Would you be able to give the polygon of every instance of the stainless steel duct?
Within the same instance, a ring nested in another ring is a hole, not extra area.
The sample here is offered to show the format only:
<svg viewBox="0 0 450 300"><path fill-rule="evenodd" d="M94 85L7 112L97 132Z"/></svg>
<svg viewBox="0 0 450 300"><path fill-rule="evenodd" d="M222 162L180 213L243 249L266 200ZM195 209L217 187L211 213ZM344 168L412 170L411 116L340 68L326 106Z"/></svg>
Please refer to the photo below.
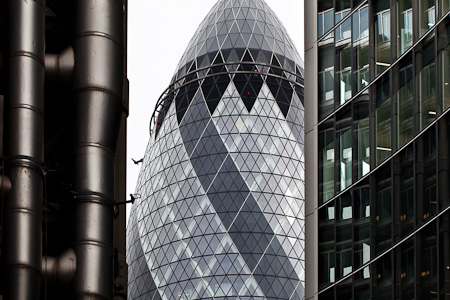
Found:
<svg viewBox="0 0 450 300"><path fill-rule="evenodd" d="M41 280L42 235L41 226L42 201L43 193L43 177L42 168L44 156L44 49L45 27L45 0L9 0L7 10L8 48L5 58L7 65L7 88L5 98L5 145L6 171L11 182L12 188L5 202L4 221L5 238L4 242L5 260L5 299L35 299L39 295Z"/></svg>
<svg viewBox="0 0 450 300"><path fill-rule="evenodd" d="M72 78L74 102L73 107L74 147L73 151L74 177L74 189L76 193L74 236L73 245L77 259L77 268L73 284L74 298L79 299L113 299L113 242L114 178L114 156L122 111L123 85L123 6L121 2L112 0L77 0L75 4L75 35L73 43L75 58L75 65Z"/></svg>
<svg viewBox="0 0 450 300"><path fill-rule="evenodd" d="M57 257L44 257L42 260L42 269L43 275L47 277L48 283L53 286L65 287L69 285L73 278L76 271L76 257L75 253L73 249L70 248Z"/></svg>
<svg viewBox="0 0 450 300"><path fill-rule="evenodd" d="M74 55L72 47L69 46L63 51L59 54L45 54L45 78L46 82L48 81L58 83L67 83L70 79L73 70L74 64Z"/></svg>

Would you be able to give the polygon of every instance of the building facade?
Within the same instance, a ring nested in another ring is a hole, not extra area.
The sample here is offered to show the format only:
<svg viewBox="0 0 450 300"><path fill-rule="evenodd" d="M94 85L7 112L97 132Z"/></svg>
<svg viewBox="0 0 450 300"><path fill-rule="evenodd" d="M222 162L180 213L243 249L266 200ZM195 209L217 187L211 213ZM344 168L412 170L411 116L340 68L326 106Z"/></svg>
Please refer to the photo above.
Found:
<svg viewBox="0 0 450 300"><path fill-rule="evenodd" d="M305 103L306 180L308 184L306 190L306 237L307 299L450 299L450 205L449 191L450 89L449 85L450 33L449 1L437 0L334 0L305 1L305 27L310 28L305 37L305 98L310 100Z"/></svg>
<svg viewBox="0 0 450 300"><path fill-rule="evenodd" d="M127 246L127 260L129 264L129 299L304 299L304 239L303 64L282 25L263 0L220 0L210 11L191 40L170 85L158 102L150 127L151 136L142 166L136 191L140 197L134 204L128 227Z"/></svg>

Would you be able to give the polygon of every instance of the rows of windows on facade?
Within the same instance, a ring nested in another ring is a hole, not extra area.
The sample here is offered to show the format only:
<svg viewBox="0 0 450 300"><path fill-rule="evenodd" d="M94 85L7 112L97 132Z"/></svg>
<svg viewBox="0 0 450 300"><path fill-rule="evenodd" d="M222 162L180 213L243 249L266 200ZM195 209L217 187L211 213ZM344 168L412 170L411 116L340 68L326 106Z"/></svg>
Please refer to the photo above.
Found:
<svg viewBox="0 0 450 300"><path fill-rule="evenodd" d="M319 299L450 299L450 218L449 183L450 97L450 0L342 0L318 0L318 50L319 206L319 273Z"/></svg>

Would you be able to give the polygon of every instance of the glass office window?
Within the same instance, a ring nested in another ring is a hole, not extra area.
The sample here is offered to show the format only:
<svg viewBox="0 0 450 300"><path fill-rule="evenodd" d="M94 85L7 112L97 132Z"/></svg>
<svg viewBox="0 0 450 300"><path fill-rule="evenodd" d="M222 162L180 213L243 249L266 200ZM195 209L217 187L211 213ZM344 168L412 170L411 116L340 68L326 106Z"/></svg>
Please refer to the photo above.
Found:
<svg viewBox="0 0 450 300"><path fill-rule="evenodd" d="M413 231L415 227L415 211L414 188L415 187L414 180L414 163L413 146L411 145L404 149L401 153L394 158L394 174L398 175L400 182L394 181L395 195L394 207L398 229L398 234L399 238L405 237Z"/></svg>
<svg viewBox="0 0 450 300"><path fill-rule="evenodd" d="M353 190L354 208L355 213L354 220L354 265L355 269L370 261L370 195L368 182L364 182ZM367 267L363 269L362 278L369 278L370 276L369 268Z"/></svg>
<svg viewBox="0 0 450 300"><path fill-rule="evenodd" d="M416 139L416 166L415 170L416 178L416 190L417 212L417 224L419 225L426 222L437 213L437 207L436 178L437 174L436 165L436 137L435 126L432 127Z"/></svg>
<svg viewBox="0 0 450 300"><path fill-rule="evenodd" d="M449 38L450 34L450 19L446 18L443 22L439 24L438 29L438 41L439 73L439 77L438 81L441 93L441 100L440 102L442 111L444 111L450 107L450 42Z"/></svg>
<svg viewBox="0 0 450 300"><path fill-rule="evenodd" d="M397 56L402 55L405 51L411 47L413 39L413 17L412 0L397 0L396 6L397 12L396 18L397 24Z"/></svg>
<svg viewBox="0 0 450 300"><path fill-rule="evenodd" d="M349 190L345 193L337 199L337 210L338 214L336 224L336 251L337 279L339 279L351 273L353 269L352 256L353 241L352 228L353 209L352 204L352 198Z"/></svg>
<svg viewBox="0 0 450 300"><path fill-rule="evenodd" d="M450 292L450 274L448 273L450 269L450 261L448 253L450 253L450 212L449 210L439 218L439 265L440 267L439 272L444 274L440 276L439 286L440 288L439 294L443 296L441 299L445 299L443 295L448 295Z"/></svg>
<svg viewBox="0 0 450 300"><path fill-rule="evenodd" d="M345 109L344 111L339 113L337 117L337 125L336 129L339 140L339 167L338 165L340 175L339 180L339 186L338 190L342 191L349 186L352 182L352 148L351 109Z"/></svg>
<svg viewBox="0 0 450 300"><path fill-rule="evenodd" d="M416 66L416 74L418 89L419 89L417 97L419 114L419 129L421 130L425 128L429 123L435 119L436 115L435 78L435 53L434 34L433 34L415 48Z"/></svg>
<svg viewBox="0 0 450 300"><path fill-rule="evenodd" d="M417 243L416 251L417 261L417 276L419 283L417 286L417 299L438 299L438 292L437 263L437 242L436 221L433 222L420 231L416 239Z"/></svg>
<svg viewBox="0 0 450 300"><path fill-rule="evenodd" d="M436 16L435 5L435 0L418 0L419 16L419 38L429 30L436 22L435 18L436 20L435 14Z"/></svg>
<svg viewBox="0 0 450 300"><path fill-rule="evenodd" d="M333 111L334 107L334 45L327 45L319 48L319 69L318 76L319 98L319 119L322 120Z"/></svg>
<svg viewBox="0 0 450 300"><path fill-rule="evenodd" d="M373 270L374 274L373 278L374 284L377 288L372 292L374 292L373 299L382 300L392 300L392 271L393 263L392 265L391 253L388 253L377 260L374 266Z"/></svg>
<svg viewBox="0 0 450 300"><path fill-rule="evenodd" d="M399 247L394 250L395 254L395 259L399 261L396 265L395 276L396 281L401 288L395 290L397 299L414 299L415 277L415 266L414 243L414 239L410 239Z"/></svg>
<svg viewBox="0 0 450 300"><path fill-rule="evenodd" d="M319 0L318 3L318 38L320 38L324 34L330 30L334 25L333 20L334 13L333 4L333 0Z"/></svg>
<svg viewBox="0 0 450 300"><path fill-rule="evenodd" d="M343 22L342 25L338 26L335 30L335 40L336 42L347 39L350 39L351 35L351 18L349 18ZM344 10L336 12L335 15L335 24L337 24L349 14L351 10L349 9L344 9Z"/></svg>
<svg viewBox="0 0 450 300"><path fill-rule="evenodd" d="M396 93L397 99L397 109L398 119L397 123L398 137L398 147L401 147L413 137L414 130L413 126L414 122L413 113L413 75L412 56L408 54L399 64L395 66L396 69L394 73L398 75L398 88Z"/></svg>
<svg viewBox="0 0 450 300"><path fill-rule="evenodd" d="M392 185L390 164L387 164L377 171L375 175L376 187L375 211L376 215L374 216L375 232L373 233L376 238L376 253L380 254L391 246L392 242L392 232L391 228L392 222L392 200L391 191Z"/></svg>
<svg viewBox="0 0 450 300"><path fill-rule="evenodd" d="M362 177L368 173L371 169L370 164L370 147L369 124L369 109L368 96L363 95L354 100L353 107L353 120L355 124L354 127L354 134L355 144L357 148L355 160L357 162L355 163L357 170L357 177L358 179Z"/></svg>
<svg viewBox="0 0 450 300"><path fill-rule="evenodd" d="M375 75L381 74L384 70L390 66L391 58L390 50L391 44L391 25L390 0L379 0L374 2L374 25L375 63Z"/></svg>
<svg viewBox="0 0 450 300"><path fill-rule="evenodd" d="M353 36L352 40L355 41L362 39L363 39L369 36L368 29L368 6L366 5L361 8L353 12L352 19L353 17L352 23L353 21Z"/></svg>
<svg viewBox="0 0 450 300"><path fill-rule="evenodd" d="M450 7L450 0L439 0L440 12L439 17L441 17L443 16L449 11Z"/></svg>
<svg viewBox="0 0 450 300"><path fill-rule="evenodd" d="M319 167L319 196L321 203L323 203L330 199L334 194L334 162L335 158L334 147L334 130L331 126L320 131L319 136L319 146L320 150Z"/></svg>
<svg viewBox="0 0 450 300"><path fill-rule="evenodd" d="M355 87L354 89L356 93L368 85L369 81L369 50L368 27L368 6L364 6L364 7L353 13L352 17L353 27L353 45L354 63L355 67L354 72L354 77Z"/></svg>
<svg viewBox="0 0 450 300"><path fill-rule="evenodd" d="M335 282L335 225L335 211L334 202L319 210L319 271L319 284L325 286L331 283Z"/></svg>
<svg viewBox="0 0 450 300"><path fill-rule="evenodd" d="M347 45L337 48L339 66L336 75L339 81L338 87L339 91L339 105L341 105L351 98L352 94L351 81L351 73L352 75L351 66L351 43L347 44Z"/></svg>
<svg viewBox="0 0 450 300"><path fill-rule="evenodd" d="M391 108L390 85L390 74L388 73L379 80L376 83L372 88L373 98L376 102L375 120L376 154L376 163L378 164L390 156L392 152L391 139Z"/></svg>
<svg viewBox="0 0 450 300"><path fill-rule="evenodd" d="M334 24L333 23L333 19L334 11L332 8L325 11L318 13L318 39L322 36L332 28Z"/></svg>

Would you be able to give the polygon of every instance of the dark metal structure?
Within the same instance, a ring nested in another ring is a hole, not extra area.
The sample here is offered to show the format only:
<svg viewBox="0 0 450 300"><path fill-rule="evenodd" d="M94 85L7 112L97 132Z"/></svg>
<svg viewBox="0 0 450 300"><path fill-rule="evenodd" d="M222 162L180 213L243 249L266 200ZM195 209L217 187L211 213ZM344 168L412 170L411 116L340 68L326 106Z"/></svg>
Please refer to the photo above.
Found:
<svg viewBox="0 0 450 300"><path fill-rule="evenodd" d="M9 299L126 299L125 226L125 211L117 212L116 202L125 202L126 119L128 115L128 83L126 75L126 43L127 1L98 0L66 1L52 0L18 1L1 1L0 14L0 152L1 163L0 187L1 191L0 222L1 263L0 298Z"/></svg>

